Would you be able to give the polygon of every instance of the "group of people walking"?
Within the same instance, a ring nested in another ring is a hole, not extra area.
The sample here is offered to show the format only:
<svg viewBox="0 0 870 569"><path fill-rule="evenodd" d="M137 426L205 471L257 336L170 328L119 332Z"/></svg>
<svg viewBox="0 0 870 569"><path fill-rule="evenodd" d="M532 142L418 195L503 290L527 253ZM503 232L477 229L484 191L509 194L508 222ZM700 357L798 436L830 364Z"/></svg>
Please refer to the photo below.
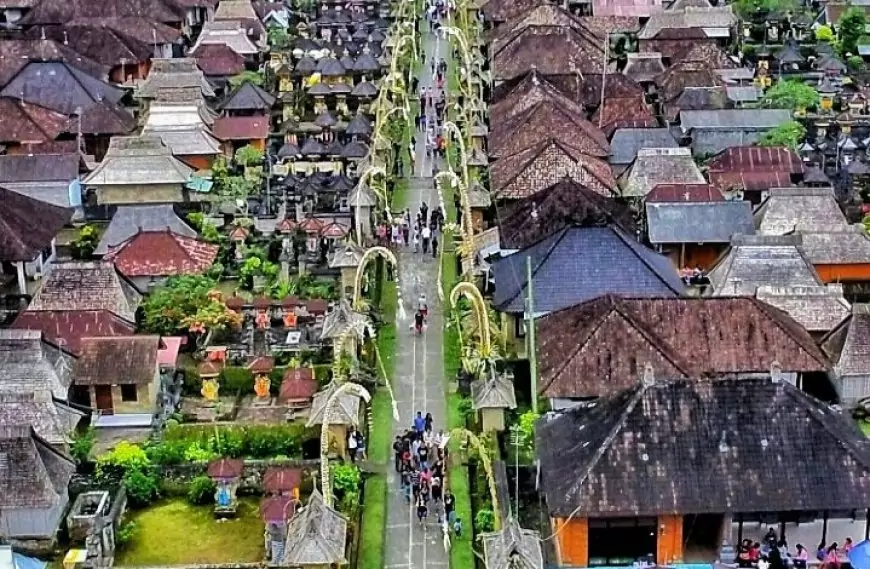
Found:
<svg viewBox="0 0 870 569"><path fill-rule="evenodd" d="M425 527L432 511L447 540L451 531L455 535L462 535L462 522L455 512L455 497L447 486L446 469L448 436L442 431L435 433L433 429L433 419L431 413L424 415L418 411L411 428L404 435L396 437L393 446L395 457L395 470L401 475L401 486L407 503L414 506L418 522Z"/></svg>

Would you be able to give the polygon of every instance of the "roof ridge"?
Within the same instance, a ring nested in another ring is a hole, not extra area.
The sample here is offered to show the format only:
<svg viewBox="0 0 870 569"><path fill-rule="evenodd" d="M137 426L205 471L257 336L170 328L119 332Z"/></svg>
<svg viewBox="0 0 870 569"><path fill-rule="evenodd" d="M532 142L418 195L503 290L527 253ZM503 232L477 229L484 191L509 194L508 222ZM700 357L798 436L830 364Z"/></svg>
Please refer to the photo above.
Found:
<svg viewBox="0 0 870 569"><path fill-rule="evenodd" d="M660 271L638 252L639 247L646 251L655 254L659 254L654 251L649 250L639 242L631 239L620 227L613 225L611 229L628 247L637 258L663 283L671 290L681 295L686 291L675 289L662 275Z"/></svg>
<svg viewBox="0 0 870 569"><path fill-rule="evenodd" d="M640 321L623 308L623 304L618 301L614 303L615 310L630 323L634 326L635 330L643 336L650 344L655 349L688 379L693 375L685 366L686 362L680 362L676 353L668 353L674 349L665 342L656 334L652 331L648 329L645 322ZM680 298L626 298L619 300L660 301L683 301L688 299Z"/></svg>

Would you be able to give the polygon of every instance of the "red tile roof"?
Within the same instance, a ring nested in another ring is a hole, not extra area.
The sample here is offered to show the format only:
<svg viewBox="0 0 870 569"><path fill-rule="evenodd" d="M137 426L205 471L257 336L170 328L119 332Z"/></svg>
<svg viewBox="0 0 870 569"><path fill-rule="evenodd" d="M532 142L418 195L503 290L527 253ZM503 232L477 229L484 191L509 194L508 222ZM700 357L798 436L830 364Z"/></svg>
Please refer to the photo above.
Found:
<svg viewBox="0 0 870 569"><path fill-rule="evenodd" d="M645 197L645 202L701 202L724 201L724 197L721 192L710 184L657 184Z"/></svg>
<svg viewBox="0 0 870 569"><path fill-rule="evenodd" d="M268 117L262 116L245 116L241 117L222 117L215 119L213 127L213 132L218 139L223 141L228 140L258 140L267 138L270 130L270 122Z"/></svg>
<svg viewBox="0 0 870 569"><path fill-rule="evenodd" d="M273 496L262 499L260 503L260 511L261 519L266 523L284 523L294 516L295 512L296 499L290 496Z"/></svg>
<svg viewBox="0 0 870 569"><path fill-rule="evenodd" d="M167 231L141 231L116 247L110 249L104 258L114 262L119 271L127 277L148 276L163 276L187 274L202 274L212 265L220 248L216 245Z"/></svg>
<svg viewBox="0 0 870 569"><path fill-rule="evenodd" d="M255 374L267 374L273 370L275 366L275 361L273 357L269 356L258 356L247 364L246 368Z"/></svg>
<svg viewBox="0 0 870 569"><path fill-rule="evenodd" d="M13 328L36 330L42 331L48 341L63 347L75 355L79 354L81 350L81 338L86 337L105 337L132 336L135 332L135 327L107 310L90 310L84 311L72 310L70 311L25 311L20 314L13 324Z"/></svg>
<svg viewBox="0 0 870 569"><path fill-rule="evenodd" d="M240 477L244 469L244 461L240 459L221 458L213 461L208 464L207 471L207 475L212 478L227 479L236 478Z"/></svg>
<svg viewBox="0 0 870 569"><path fill-rule="evenodd" d="M0 102L0 116L4 116L4 120L0 122L0 142L6 143L35 144L45 143L54 141L61 133L66 132L69 125L69 117L44 107L5 97L1 97Z"/></svg>

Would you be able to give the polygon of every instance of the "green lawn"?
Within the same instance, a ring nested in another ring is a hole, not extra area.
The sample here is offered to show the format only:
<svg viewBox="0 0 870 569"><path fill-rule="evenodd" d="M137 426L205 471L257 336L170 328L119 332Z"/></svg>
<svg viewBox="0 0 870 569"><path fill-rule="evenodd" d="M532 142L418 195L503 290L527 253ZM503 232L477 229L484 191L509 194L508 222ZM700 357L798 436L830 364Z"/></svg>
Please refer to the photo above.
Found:
<svg viewBox="0 0 870 569"><path fill-rule="evenodd" d="M372 462L379 464L386 464L390 460L392 424L393 420L391 400L387 386L381 386L375 393L372 400L372 422L369 433L369 456ZM397 292L396 283L384 280L382 291L381 307L384 315L384 323L378 331L377 346L388 378L392 381L395 375L396 335L396 328L395 317L397 309Z"/></svg>
<svg viewBox="0 0 870 569"><path fill-rule="evenodd" d="M214 518L212 506L192 506L183 499L164 500L144 509L132 513L127 520L137 524L131 542L120 548L115 557L116 566L144 566L190 564L206 564L232 562L257 562L264 558L263 530L264 525L259 516L258 500L254 498L240 499L237 517L226 521L219 521Z"/></svg>
<svg viewBox="0 0 870 569"><path fill-rule="evenodd" d="M857 422L859 427L864 434L866 436L870 437L870 422L861 420Z"/></svg>
<svg viewBox="0 0 870 569"><path fill-rule="evenodd" d="M358 569L382 569L384 561L384 547L386 538L385 534L387 514L387 483L386 476L381 474L371 476L366 480L364 506L362 518L362 529L359 558L357 565Z"/></svg>

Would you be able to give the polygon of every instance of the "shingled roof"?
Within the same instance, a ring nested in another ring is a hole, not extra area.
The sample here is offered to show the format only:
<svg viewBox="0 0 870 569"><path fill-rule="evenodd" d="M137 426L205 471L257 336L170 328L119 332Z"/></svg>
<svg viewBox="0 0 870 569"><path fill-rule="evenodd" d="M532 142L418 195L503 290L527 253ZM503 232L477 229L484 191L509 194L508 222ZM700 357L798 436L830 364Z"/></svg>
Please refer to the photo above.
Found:
<svg viewBox="0 0 870 569"><path fill-rule="evenodd" d="M500 50L511 38L524 29L533 26L559 27L574 28L582 33L588 31L579 18L562 7L552 4L544 3L520 14L501 25L492 29L486 33L486 37L493 53Z"/></svg>
<svg viewBox="0 0 870 569"><path fill-rule="evenodd" d="M167 229L156 231L140 231L121 244L109 249L103 259L113 261L120 272L129 277L186 275L204 273L213 263L219 251L218 245L174 233Z"/></svg>
<svg viewBox="0 0 870 569"><path fill-rule="evenodd" d="M84 181L85 185L94 187L126 185L131 186L140 186L150 184L168 184L181 185L186 184L194 170L173 156L168 147L157 134L134 137L113 137L110 142L108 151L103 159Z"/></svg>
<svg viewBox="0 0 870 569"><path fill-rule="evenodd" d="M225 111L255 111L268 112L275 103L276 99L275 97L258 86L246 80L228 96L220 108Z"/></svg>
<svg viewBox="0 0 870 569"><path fill-rule="evenodd" d="M777 287L765 285L758 287L756 294L757 298L785 312L811 333L825 333L832 330L841 324L851 314L850 304L844 299L842 284L829 284L824 286L791 286Z"/></svg>
<svg viewBox="0 0 870 569"><path fill-rule="evenodd" d="M568 227L520 251L498 259L492 263L492 271L496 286L493 302L497 310L519 314L524 311L525 291L527 287L526 270L526 259L531 258L534 284L536 312L553 312L609 293L640 296L655 296L680 295L684 289L675 269L667 258L638 243L634 238L615 226L600 227Z"/></svg>
<svg viewBox="0 0 870 569"><path fill-rule="evenodd" d="M636 231L633 215L628 207L608 198L569 178L565 178L532 197L507 203L500 210L500 236L502 248L515 249L529 246L567 227L574 226L599 226L615 223L631 235Z"/></svg>
<svg viewBox="0 0 870 569"><path fill-rule="evenodd" d="M202 44L197 47L195 51L191 51L190 56L195 58L197 65L206 76L223 77L229 77L240 73L245 70L245 60L243 56L237 53L227 45L216 43L210 44Z"/></svg>
<svg viewBox="0 0 870 569"><path fill-rule="evenodd" d="M783 235L795 232L821 232L846 230L848 223L835 198L833 187L819 188L789 187L787 188L770 188L768 196L756 212L756 217L759 221L758 231L762 234L775 235Z"/></svg>
<svg viewBox="0 0 870 569"><path fill-rule="evenodd" d="M160 345L160 336L137 335L102 338L84 338L81 342L81 354L76 362L75 381L76 385L120 385L125 384L148 385L154 383L158 374L157 356Z"/></svg>
<svg viewBox="0 0 870 569"><path fill-rule="evenodd" d="M180 24L184 18L183 10L175 4L167 0L108 0L97 3L87 0L41 0L20 22L27 25L60 25L78 19L118 17L116 18L135 18L147 14L152 21L168 24Z"/></svg>
<svg viewBox="0 0 870 569"><path fill-rule="evenodd" d="M813 265L866 264L870 263L870 243L865 230L860 223L841 230L822 232L803 232L799 234L802 238L802 249L809 260Z"/></svg>
<svg viewBox="0 0 870 569"><path fill-rule="evenodd" d="M811 262L802 250L803 241L800 235L777 236L756 235L752 236L736 235L731 240L731 249L717 263L709 274L710 282L716 296L744 295L755 295L758 288L765 285L778 287L789 286L817 286L821 284Z"/></svg>
<svg viewBox="0 0 870 569"><path fill-rule="evenodd" d="M639 93L629 96L605 97L604 102L593 115L591 120L609 137L618 129L632 128L637 129L653 129L658 127L658 122L653 115L649 105L647 105L643 94Z"/></svg>
<svg viewBox="0 0 870 569"><path fill-rule="evenodd" d="M842 346L835 355L835 362L834 369L839 377L857 376L862 377L867 376L870 369L870 304L857 304L852 304L852 312L845 330L845 336Z"/></svg>
<svg viewBox="0 0 870 569"><path fill-rule="evenodd" d="M169 89L199 88L204 97L214 97L215 93L214 89L206 79L203 73L199 68L194 58L177 58L173 59L153 59L148 76L139 86L136 92L137 97L160 100L163 91Z"/></svg>
<svg viewBox="0 0 870 569"><path fill-rule="evenodd" d="M677 143L669 128L619 128L613 132L610 143L611 151L609 159L610 164L616 166L628 166L636 157L638 151L642 148L677 148Z"/></svg>
<svg viewBox="0 0 870 569"><path fill-rule="evenodd" d="M287 525L287 538L281 564L296 566L346 564L345 552L347 531L347 519L325 503L321 494L315 488L304 508L300 508Z"/></svg>
<svg viewBox="0 0 870 569"><path fill-rule="evenodd" d="M45 39L3 39L0 43L0 86L5 86L22 69L32 61L54 61L63 62L73 66L98 79L104 80L108 78L109 67L85 57L61 42Z"/></svg>
<svg viewBox="0 0 870 569"><path fill-rule="evenodd" d="M485 533L479 535L483 545L485 565L486 569L540 569L544 567L541 545L541 537L538 531L522 529L514 518L510 518L499 532Z"/></svg>
<svg viewBox="0 0 870 569"><path fill-rule="evenodd" d="M143 297L132 284L120 275L111 262L55 262L51 270L43 280L28 308L32 311L106 310L129 322L135 322L135 312Z"/></svg>
<svg viewBox="0 0 870 569"><path fill-rule="evenodd" d="M493 103L490 110L491 122L494 126L520 115L539 103L544 102L551 102L557 105L562 109L578 117L584 117L586 113L584 107L567 96L537 71L533 70L511 89L504 97Z"/></svg>
<svg viewBox="0 0 870 569"><path fill-rule="evenodd" d="M661 0L593 0L593 12L599 16L624 16L638 18L647 18L652 14L663 10L663 4Z"/></svg>
<svg viewBox="0 0 870 569"><path fill-rule="evenodd" d="M645 40L656 38L663 30L687 30L696 29L703 30L707 36L712 37L706 30L723 29L730 29L738 22L734 14L731 5L706 8L688 8L681 10L669 10L651 14L649 19L638 35L638 39Z"/></svg>
<svg viewBox="0 0 870 569"><path fill-rule="evenodd" d="M499 50L492 53L492 65L493 75L496 80L510 80L521 76L534 68L543 75L603 74L605 70L603 62L603 50L600 39L590 32L582 33L576 29L557 26L526 26L505 40Z"/></svg>
<svg viewBox="0 0 870 569"><path fill-rule="evenodd" d="M619 182L622 197L643 197L656 186L660 184L702 184L707 182L691 155L691 151L686 148L643 148L638 150L636 158L624 173L620 177Z"/></svg>
<svg viewBox="0 0 870 569"><path fill-rule="evenodd" d="M764 378L738 381L651 381L597 402L593 409L580 408L541 419L536 427L536 448L541 449L543 488L550 515L562 518L571 515L595 517L719 513L729 511L769 512L847 510L870 500L870 462L865 439L854 424L839 412L783 381ZM770 464L804 464L804 468L771 469ZM813 461L806 461L807 448L816 453Z"/></svg>
<svg viewBox="0 0 870 569"><path fill-rule="evenodd" d="M10 510L29 509L49 509L65 506L63 502L70 481L76 470L75 462L36 434L33 428L28 425L4 425L0 430L0 454L4 457L0 479L0 507Z"/></svg>
<svg viewBox="0 0 870 569"><path fill-rule="evenodd" d="M33 260L39 252L47 248L58 233L72 218L72 210L49 204L0 187L0 202L3 206L0 210L0 260L10 262L28 262Z"/></svg>
<svg viewBox="0 0 870 569"><path fill-rule="evenodd" d="M482 5L481 10L489 21L497 23L506 22L533 10L542 4L544 0L488 0Z"/></svg>
<svg viewBox="0 0 870 569"><path fill-rule="evenodd" d="M785 313L753 298L622 298L609 295L550 314L538 321L538 332L541 393L550 398L578 398L608 395L636 386L640 372L648 363L664 377L693 378L731 374L765 373L775 360L786 373L827 371L828 362L807 331Z"/></svg>
<svg viewBox="0 0 870 569"><path fill-rule="evenodd" d="M553 139L548 139L510 156L505 156L496 161L491 168L491 192L500 199L515 199L529 197L554 184L567 176L603 195L610 195L615 187L610 167L606 162L586 154L574 147Z"/></svg>
<svg viewBox="0 0 870 569"><path fill-rule="evenodd" d="M488 155L492 158L511 155L538 144L544 140L555 139L576 148L586 154L601 158L608 156L610 149L607 139L603 132L586 119L584 115L580 115L552 100L544 100L535 104L521 113L513 116L509 119L494 123L488 139Z"/></svg>

